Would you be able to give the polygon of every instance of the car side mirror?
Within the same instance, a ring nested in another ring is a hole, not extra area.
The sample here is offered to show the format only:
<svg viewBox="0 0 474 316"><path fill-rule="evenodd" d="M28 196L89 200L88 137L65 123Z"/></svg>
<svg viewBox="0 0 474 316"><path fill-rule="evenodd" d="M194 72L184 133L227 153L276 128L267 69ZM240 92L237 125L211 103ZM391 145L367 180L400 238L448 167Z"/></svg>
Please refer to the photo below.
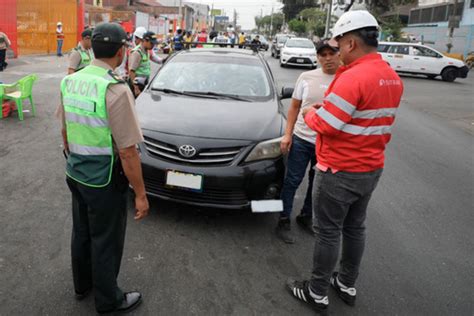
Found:
<svg viewBox="0 0 474 316"><path fill-rule="evenodd" d="M293 92L294 92L294 88L288 87L283 87L282 90L280 98L281 100L286 99L292 98Z"/></svg>

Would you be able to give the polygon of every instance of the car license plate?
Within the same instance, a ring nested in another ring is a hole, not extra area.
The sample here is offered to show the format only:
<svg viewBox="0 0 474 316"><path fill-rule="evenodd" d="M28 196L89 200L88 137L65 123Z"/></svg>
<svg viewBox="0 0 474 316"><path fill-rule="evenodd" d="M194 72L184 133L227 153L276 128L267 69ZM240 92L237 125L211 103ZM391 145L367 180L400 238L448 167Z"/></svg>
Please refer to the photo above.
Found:
<svg viewBox="0 0 474 316"><path fill-rule="evenodd" d="M167 170L166 185L169 186L183 188L198 191L202 191L203 176L194 174L184 173L175 171Z"/></svg>
<svg viewBox="0 0 474 316"><path fill-rule="evenodd" d="M297 61L296 59L297 63L304 63L304 59L297 59Z"/></svg>

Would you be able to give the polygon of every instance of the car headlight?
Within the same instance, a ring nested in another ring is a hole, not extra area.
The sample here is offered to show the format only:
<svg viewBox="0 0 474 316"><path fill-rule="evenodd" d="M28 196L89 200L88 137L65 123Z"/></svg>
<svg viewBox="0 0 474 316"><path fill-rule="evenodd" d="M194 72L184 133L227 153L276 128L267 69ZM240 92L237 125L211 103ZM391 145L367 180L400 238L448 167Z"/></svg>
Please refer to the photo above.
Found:
<svg viewBox="0 0 474 316"><path fill-rule="evenodd" d="M258 143L253 149L250 153L245 160L245 162L250 162L260 160L271 159L276 158L282 155L280 147L280 142L281 144L282 137L274 139Z"/></svg>
<svg viewBox="0 0 474 316"><path fill-rule="evenodd" d="M283 50L282 55L290 56L290 54L288 52L284 51Z"/></svg>

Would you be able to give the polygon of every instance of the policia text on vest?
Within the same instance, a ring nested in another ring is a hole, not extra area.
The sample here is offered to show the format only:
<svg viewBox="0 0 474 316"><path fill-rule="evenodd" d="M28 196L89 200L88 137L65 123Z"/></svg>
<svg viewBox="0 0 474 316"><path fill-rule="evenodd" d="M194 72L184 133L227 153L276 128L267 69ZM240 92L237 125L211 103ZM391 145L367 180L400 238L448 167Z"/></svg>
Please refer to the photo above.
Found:
<svg viewBox="0 0 474 316"><path fill-rule="evenodd" d="M88 66L79 71L65 77L61 83L62 104L60 110L63 121L62 133L65 151L68 152L66 166L67 183L72 195L72 207L73 229L71 248L73 280L76 297L82 299L93 289L96 309L99 313L118 312L126 312L135 308L141 301L141 295L138 291L123 292L117 283L124 244L127 214L127 191L130 183L135 193L135 219L139 220L147 216L149 208L143 180L140 159L135 145L143 141L135 110L133 95L123 80L111 71L121 64L126 52L126 33L118 24L102 23L95 28L92 37L92 46L96 59Z"/></svg>

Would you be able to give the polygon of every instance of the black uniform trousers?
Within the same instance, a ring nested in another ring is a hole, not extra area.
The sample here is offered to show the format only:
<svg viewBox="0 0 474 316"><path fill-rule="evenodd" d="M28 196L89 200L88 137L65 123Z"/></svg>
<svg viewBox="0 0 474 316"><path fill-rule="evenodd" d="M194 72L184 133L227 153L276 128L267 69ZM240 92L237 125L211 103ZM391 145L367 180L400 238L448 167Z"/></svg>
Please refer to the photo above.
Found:
<svg viewBox="0 0 474 316"><path fill-rule="evenodd" d="M124 296L117 284L117 278L120 268L125 238L127 214L127 196L128 182L120 166L114 167L114 173L110 184L103 188L94 188L83 185L67 177L67 183L72 193L73 226L71 248L73 279L76 293L82 293L90 288L94 288L96 311L107 311L115 309L122 301Z"/></svg>
<svg viewBox="0 0 474 316"><path fill-rule="evenodd" d="M6 59L6 49L0 49L0 71L2 71L6 68L7 64L5 61Z"/></svg>

